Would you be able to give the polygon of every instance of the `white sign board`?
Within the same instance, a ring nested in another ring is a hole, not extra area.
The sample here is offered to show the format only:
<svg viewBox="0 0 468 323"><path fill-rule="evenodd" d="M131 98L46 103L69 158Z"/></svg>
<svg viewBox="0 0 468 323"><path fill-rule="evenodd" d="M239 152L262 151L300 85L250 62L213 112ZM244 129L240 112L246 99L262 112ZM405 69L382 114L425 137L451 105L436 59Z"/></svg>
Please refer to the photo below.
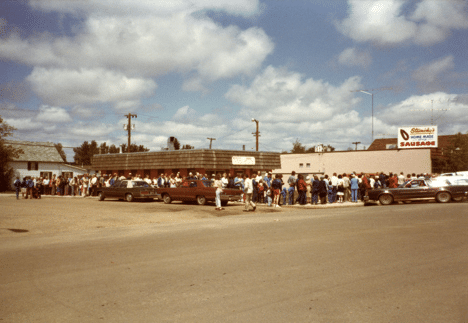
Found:
<svg viewBox="0 0 468 323"><path fill-rule="evenodd" d="M235 165L255 165L255 157L247 157L237 156L233 156L232 159L232 164Z"/></svg>
<svg viewBox="0 0 468 323"><path fill-rule="evenodd" d="M438 139L437 126L430 126L420 126L399 128L398 133L398 149L417 148L438 148Z"/></svg>

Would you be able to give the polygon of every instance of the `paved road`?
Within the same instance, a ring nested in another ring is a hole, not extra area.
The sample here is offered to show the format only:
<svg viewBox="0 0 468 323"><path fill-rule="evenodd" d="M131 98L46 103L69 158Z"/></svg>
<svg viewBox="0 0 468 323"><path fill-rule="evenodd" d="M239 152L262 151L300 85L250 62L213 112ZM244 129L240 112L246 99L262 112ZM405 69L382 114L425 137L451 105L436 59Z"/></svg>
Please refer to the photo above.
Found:
<svg viewBox="0 0 468 323"><path fill-rule="evenodd" d="M467 203L439 204L435 203L314 210L280 210L262 209L257 213L243 213L241 206L231 208L225 216L219 217L209 208L197 209L197 217L180 217L181 221L156 221L159 215L141 212L141 216L152 220L126 225L107 226L133 208L139 210L151 208L156 204L133 204L114 202L104 204L109 213L102 214L98 201L80 201L84 207L70 209L77 222L101 216L99 228L93 225L75 228L69 222L66 230L18 233L7 231L3 225L0 235L0 322L312 322L468 322L468 230ZM0 219L13 223L11 209L22 210L15 216L34 218L34 211L41 201L27 201L28 205L1 200L8 216ZM187 205L170 205L171 213L198 207ZM97 208L99 214L79 215L89 205ZM63 199L46 202L60 211ZM58 218L54 215L42 221L56 222Z"/></svg>

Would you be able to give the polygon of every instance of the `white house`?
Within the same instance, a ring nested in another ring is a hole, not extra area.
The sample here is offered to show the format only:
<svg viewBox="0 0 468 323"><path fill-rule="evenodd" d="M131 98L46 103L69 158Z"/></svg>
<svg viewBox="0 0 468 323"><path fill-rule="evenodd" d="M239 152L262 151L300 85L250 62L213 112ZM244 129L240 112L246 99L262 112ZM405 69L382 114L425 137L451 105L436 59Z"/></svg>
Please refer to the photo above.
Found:
<svg viewBox="0 0 468 323"><path fill-rule="evenodd" d="M10 164L14 171L14 177L18 176L21 179L27 176L36 177L46 177L50 178L54 175L58 176L62 175L68 177L72 177L82 175L88 173L86 169L66 164L54 144L50 142L35 142L23 141L5 140L5 144L20 149L25 153L20 154L18 158L16 158Z"/></svg>

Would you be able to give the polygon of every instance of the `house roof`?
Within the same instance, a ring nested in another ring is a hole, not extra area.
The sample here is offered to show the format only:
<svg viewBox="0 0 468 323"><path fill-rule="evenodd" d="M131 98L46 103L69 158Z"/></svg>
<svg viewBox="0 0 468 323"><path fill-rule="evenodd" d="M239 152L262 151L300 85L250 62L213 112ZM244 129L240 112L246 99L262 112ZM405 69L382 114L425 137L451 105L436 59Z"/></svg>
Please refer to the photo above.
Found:
<svg viewBox="0 0 468 323"><path fill-rule="evenodd" d="M367 150L375 151L376 150L397 149L398 139L396 138L386 138L382 139L375 139L372 143L368 148ZM454 139L455 139L457 135L439 135L438 138L438 149L445 149L449 147ZM387 148L387 145L392 145L395 147L393 148Z"/></svg>
<svg viewBox="0 0 468 323"><path fill-rule="evenodd" d="M22 149L24 153L19 155L19 157L12 160L17 161L26 161L43 162L47 162L64 163L64 161L57 149L54 143L48 142L34 142L24 141L4 140L5 144L14 147L12 148Z"/></svg>

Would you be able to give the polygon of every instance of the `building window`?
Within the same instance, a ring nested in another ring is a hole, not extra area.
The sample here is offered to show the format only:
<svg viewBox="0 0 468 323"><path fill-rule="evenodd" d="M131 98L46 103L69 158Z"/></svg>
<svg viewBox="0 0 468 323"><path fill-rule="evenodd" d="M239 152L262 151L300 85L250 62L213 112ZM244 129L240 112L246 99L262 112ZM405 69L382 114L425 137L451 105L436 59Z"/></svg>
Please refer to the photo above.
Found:
<svg viewBox="0 0 468 323"><path fill-rule="evenodd" d="M299 168L303 168L303 163L300 163L299 166Z"/></svg>
<svg viewBox="0 0 468 323"><path fill-rule="evenodd" d="M310 163L307 163L306 166L306 168L310 168Z"/></svg>
<svg viewBox="0 0 468 323"><path fill-rule="evenodd" d="M35 170L39 170L38 163L39 162L28 162L28 171Z"/></svg>

